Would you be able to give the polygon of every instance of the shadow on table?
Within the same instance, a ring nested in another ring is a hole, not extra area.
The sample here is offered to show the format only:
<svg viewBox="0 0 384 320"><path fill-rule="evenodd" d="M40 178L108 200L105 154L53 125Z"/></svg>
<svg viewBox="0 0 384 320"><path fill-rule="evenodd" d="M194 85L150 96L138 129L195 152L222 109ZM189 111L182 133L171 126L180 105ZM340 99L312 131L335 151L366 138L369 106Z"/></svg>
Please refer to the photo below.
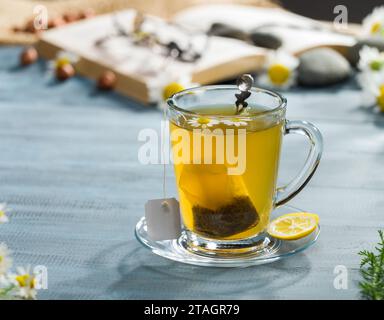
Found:
<svg viewBox="0 0 384 320"><path fill-rule="evenodd" d="M379 128L384 129L384 113L382 112L378 113L380 114L375 115L374 122L375 126Z"/></svg>
<svg viewBox="0 0 384 320"><path fill-rule="evenodd" d="M135 112L150 112L159 113L155 106L147 106L135 100L120 94L114 91L103 91L97 89L95 81L81 76L76 76L65 81L60 81L56 79L54 71L47 61L40 60L36 63L25 67L19 65L18 61L14 61L14 63L6 69L15 79L23 76L23 80L26 84L28 94L32 94L35 90L42 96L50 94L48 101L52 104L60 102L64 103L69 106L73 104L78 105L89 105L93 112L95 106L107 106L110 110L111 108L124 109Z"/></svg>
<svg viewBox="0 0 384 320"><path fill-rule="evenodd" d="M358 111L366 115L371 119L373 123L377 128L384 129L384 113L380 111L379 111L378 107L373 105L369 107L361 106L358 108Z"/></svg>
<svg viewBox="0 0 384 320"><path fill-rule="evenodd" d="M306 85L307 86L299 85L295 86L289 89L289 93L309 93L324 92L328 94L331 94L340 92L343 90L355 90L359 88L359 85L355 75L355 71L352 76L348 79L339 83L337 83L329 85L318 86Z"/></svg>
<svg viewBox="0 0 384 320"><path fill-rule="evenodd" d="M97 89L95 82L93 80L77 76L72 79L67 80L63 82L52 77L46 84L48 88L46 89L51 91L53 86L59 90L66 85L71 86L77 86L84 89L83 92L78 92L77 98L77 102L81 104L83 100L85 105L89 105L92 109L95 105L108 105L109 109L117 108L120 109L126 109L135 112L152 112L159 113L155 106L147 106L137 100L122 95L112 90L110 91L104 91Z"/></svg>
<svg viewBox="0 0 384 320"><path fill-rule="evenodd" d="M272 264L245 268L215 268L201 267L183 264L167 260L152 253L148 250L140 247L136 248L123 257L117 267L118 275L120 279L114 282L107 290L109 297L117 299L199 299L232 298L242 299L263 298L277 298L276 294L279 289L285 288L297 283L308 275L311 269L310 262L304 254L300 254L291 259L278 261Z"/></svg>

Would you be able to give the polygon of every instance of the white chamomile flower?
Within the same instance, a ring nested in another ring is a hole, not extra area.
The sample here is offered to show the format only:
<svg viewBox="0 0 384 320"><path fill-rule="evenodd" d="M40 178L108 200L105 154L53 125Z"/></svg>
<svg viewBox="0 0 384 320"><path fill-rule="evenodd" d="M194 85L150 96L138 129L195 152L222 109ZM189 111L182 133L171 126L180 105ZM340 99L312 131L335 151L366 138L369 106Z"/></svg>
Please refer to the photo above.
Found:
<svg viewBox="0 0 384 320"><path fill-rule="evenodd" d="M249 119L235 118L230 118L232 119L228 119L222 120L222 123L228 126L237 126L235 127L246 126L248 123Z"/></svg>
<svg viewBox="0 0 384 320"><path fill-rule="evenodd" d="M299 64L299 62L297 58L281 50L278 50L271 53L267 56L265 68L264 72L258 79L258 83L263 86L271 88L275 88L286 89L290 87L296 83L297 74L296 70Z"/></svg>
<svg viewBox="0 0 384 320"><path fill-rule="evenodd" d="M190 76L188 75L181 77L175 76L171 74L171 75L164 73L164 75L158 77L157 79L153 80L149 87L150 101L157 104L160 110L166 108L166 100L174 94L187 89L198 86L198 83L193 83Z"/></svg>
<svg viewBox="0 0 384 320"><path fill-rule="evenodd" d="M51 60L49 63L49 69L54 70L67 64L75 65L79 60L79 56L71 52L65 51L61 51L59 52L58 52L54 60Z"/></svg>
<svg viewBox="0 0 384 320"><path fill-rule="evenodd" d="M369 47L370 46L365 46L359 51L360 59L358 63L358 68L363 72L371 72L384 71L384 53L379 51L377 48Z"/></svg>
<svg viewBox="0 0 384 320"><path fill-rule="evenodd" d="M5 274L8 271L12 264L12 259L10 256L10 252L8 248L4 243L0 243L0 276Z"/></svg>
<svg viewBox="0 0 384 320"><path fill-rule="evenodd" d="M2 288L3 289L8 288L14 285L13 284L13 283L9 276L10 275L4 274L0 274L0 292Z"/></svg>
<svg viewBox="0 0 384 320"><path fill-rule="evenodd" d="M20 267L17 268L17 274L9 275L12 283L15 287L15 295L20 298L25 299L31 300L36 298L37 293L35 287L36 281L36 277L31 271L30 265L26 268Z"/></svg>
<svg viewBox="0 0 384 320"><path fill-rule="evenodd" d="M204 128L211 127L215 125L219 124L219 121L215 119L213 119L206 117L194 117L194 118L187 120L188 124L195 128L200 128L198 127Z"/></svg>
<svg viewBox="0 0 384 320"><path fill-rule="evenodd" d="M364 18L362 23L363 25L363 31L364 35L377 36L384 36L384 6L380 6L375 8L374 9L371 14L370 14Z"/></svg>
<svg viewBox="0 0 384 320"><path fill-rule="evenodd" d="M9 274L5 273L6 274L0 274L0 300L13 300L15 297L14 292L15 286L13 281L10 277Z"/></svg>
<svg viewBox="0 0 384 320"><path fill-rule="evenodd" d="M0 224L7 223L9 220L6 214L8 210L8 209L5 203L1 203L0 206Z"/></svg>
<svg viewBox="0 0 384 320"><path fill-rule="evenodd" d="M377 105L383 113L384 111L384 73L362 73L358 75L358 81L360 85L363 90L362 96L363 102L362 100L364 106L370 106Z"/></svg>

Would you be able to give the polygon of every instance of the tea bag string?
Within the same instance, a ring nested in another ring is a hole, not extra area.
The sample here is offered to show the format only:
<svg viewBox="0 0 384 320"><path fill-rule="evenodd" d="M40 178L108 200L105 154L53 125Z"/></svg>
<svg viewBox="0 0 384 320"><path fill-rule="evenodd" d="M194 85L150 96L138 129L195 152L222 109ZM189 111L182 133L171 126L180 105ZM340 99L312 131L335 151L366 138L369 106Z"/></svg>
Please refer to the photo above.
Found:
<svg viewBox="0 0 384 320"><path fill-rule="evenodd" d="M167 119L167 106L166 104L163 108L163 122L164 124L162 130L162 135L163 139L162 144L162 148L161 153L162 151L163 171L163 198L166 199L167 192L166 191L166 179L167 167L166 160L169 156L166 159L166 141L167 125L166 127ZM171 68L169 67L175 59L180 53L176 50L172 50L168 53L170 54L164 58L163 63L164 72L166 72ZM166 203L165 201L164 206Z"/></svg>
<svg viewBox="0 0 384 320"><path fill-rule="evenodd" d="M166 199L166 160L165 156L166 152L165 148L166 140L166 107L163 107L163 120L164 122L162 135L163 137L162 147L163 173L163 198Z"/></svg>

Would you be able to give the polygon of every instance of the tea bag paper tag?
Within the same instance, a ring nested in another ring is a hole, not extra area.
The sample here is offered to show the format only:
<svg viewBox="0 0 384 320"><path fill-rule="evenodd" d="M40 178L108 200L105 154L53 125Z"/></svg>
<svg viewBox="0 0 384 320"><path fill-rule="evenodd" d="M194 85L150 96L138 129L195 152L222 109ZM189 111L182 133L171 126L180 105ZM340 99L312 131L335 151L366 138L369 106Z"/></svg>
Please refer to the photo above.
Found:
<svg viewBox="0 0 384 320"><path fill-rule="evenodd" d="M147 224L147 228L148 236L152 239L156 241L176 239L181 235L181 224L179 204L175 198L170 198L164 199L153 199L146 202L145 207L145 216Z"/></svg>

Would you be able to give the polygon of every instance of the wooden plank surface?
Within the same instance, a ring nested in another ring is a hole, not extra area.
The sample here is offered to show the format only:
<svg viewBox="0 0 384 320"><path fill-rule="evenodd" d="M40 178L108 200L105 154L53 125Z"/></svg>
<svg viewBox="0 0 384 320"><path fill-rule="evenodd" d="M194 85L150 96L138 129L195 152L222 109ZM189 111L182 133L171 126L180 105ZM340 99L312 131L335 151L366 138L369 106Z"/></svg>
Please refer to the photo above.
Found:
<svg viewBox="0 0 384 320"><path fill-rule="evenodd" d="M383 228L384 152L384 117L361 108L359 92L354 81L338 86L325 89L296 89L286 94L288 101L288 118L309 120L317 125L324 135L325 145L324 155L318 171L308 186L290 204L317 213L321 216L322 233L317 244L302 254L268 265L242 269L211 269L178 264L153 255L135 240L133 232L135 224L143 214L144 201L161 196L162 188L162 166L143 166L137 162L137 133L145 127L159 129L160 112L141 105L112 93L104 94L97 93L92 82L81 78L75 78L63 84L56 84L46 70L44 62L25 69L16 68L20 48L0 48L0 201L7 202L12 209L11 223L0 227L0 241L5 241L12 250L16 264L46 265L49 273L49 289L39 292L40 299L81 298L134 299L138 298L191 299L225 298L230 299L358 299L358 250L371 247L377 239L377 229ZM281 162L280 183L286 182L298 172L306 154L305 139L286 137ZM333 285L336 265L345 265L348 270L348 290L336 290ZM168 170L169 195L176 194L171 170Z"/></svg>

